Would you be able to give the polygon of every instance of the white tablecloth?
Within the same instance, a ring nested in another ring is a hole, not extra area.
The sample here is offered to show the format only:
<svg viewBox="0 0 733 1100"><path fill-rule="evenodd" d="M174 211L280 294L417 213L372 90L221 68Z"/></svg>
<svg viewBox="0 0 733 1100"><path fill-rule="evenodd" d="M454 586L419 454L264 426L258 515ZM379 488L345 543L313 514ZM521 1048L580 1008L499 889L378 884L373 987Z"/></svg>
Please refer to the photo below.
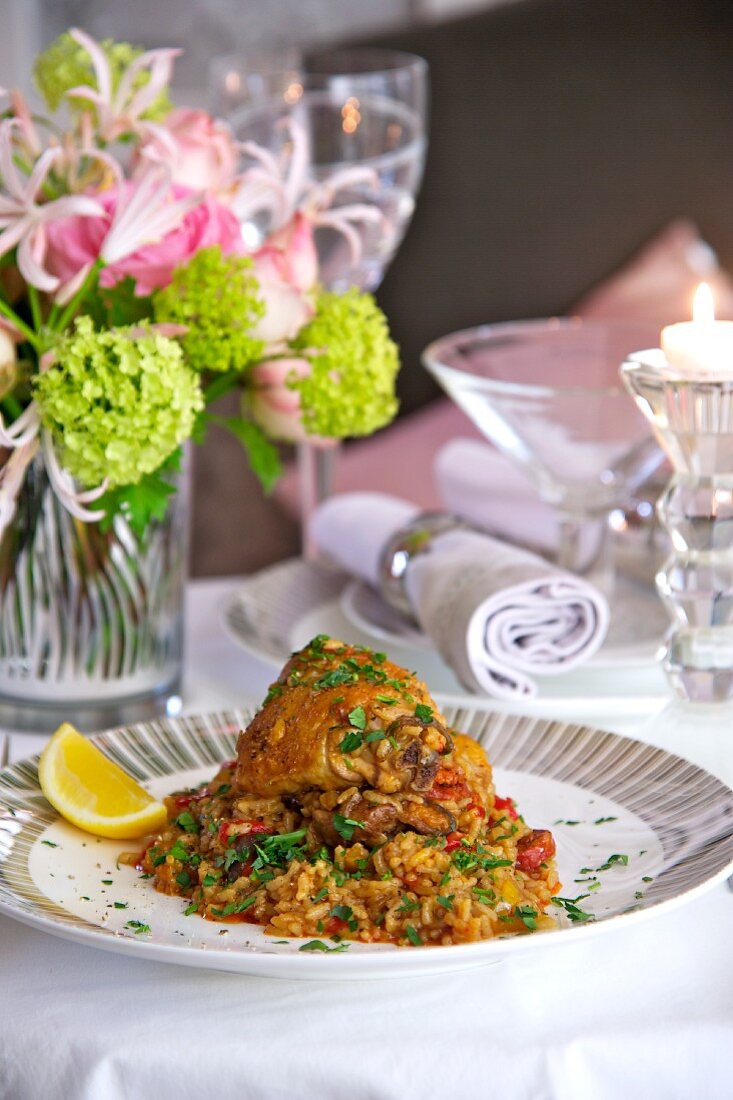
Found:
<svg viewBox="0 0 733 1100"><path fill-rule="evenodd" d="M153 964L74 945L0 917L0 1096L5 1100L161 1100L202 1097L243 1100L442 1100L503 1097L513 1100L572 1100L728 1098L733 1094L733 895L722 885L694 901L635 925L573 943L570 934L541 952L485 968L437 977L395 981L332 983L276 981ZM272 670L239 650L218 627L218 606L233 582L209 581L190 586L187 710L213 709L261 698ZM635 721L627 709L622 719L609 715L606 725L668 747L717 772L730 783L733 773L733 716L718 713L703 717L678 709ZM11 738L12 759L37 750L41 739L19 734Z"/></svg>

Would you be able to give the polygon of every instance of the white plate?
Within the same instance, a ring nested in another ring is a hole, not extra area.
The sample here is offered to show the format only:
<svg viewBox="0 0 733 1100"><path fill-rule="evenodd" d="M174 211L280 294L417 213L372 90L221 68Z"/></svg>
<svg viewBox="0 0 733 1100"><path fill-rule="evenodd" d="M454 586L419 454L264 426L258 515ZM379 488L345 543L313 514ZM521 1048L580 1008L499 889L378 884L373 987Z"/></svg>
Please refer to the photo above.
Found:
<svg viewBox="0 0 733 1100"><path fill-rule="evenodd" d="M462 707L445 710L449 723L472 734L484 745L495 767L499 793L515 797L531 825L553 827L564 896L574 898L587 891L582 867L600 868L612 854L628 855L628 862L596 873L601 886L579 904L596 917L594 922L571 924L559 909L560 931L446 947L398 947L352 943L345 952L322 956L301 952L302 939L279 943L252 924L222 925L183 915L183 900L159 894L131 868L116 863L120 850L134 844L93 838L62 821L45 800L38 786L36 757L0 771L0 912L45 931L99 948L184 965L285 978L362 979L431 974L489 964L527 952L547 949L635 922L691 898L725 878L733 866L733 793L714 777L682 759L641 743L583 727ZM232 755L238 730L249 720L249 713L235 712L162 721L99 734L93 739L102 750L159 795L211 776L218 762ZM125 925L132 920L149 926L149 932L136 933Z"/></svg>
<svg viewBox="0 0 733 1100"><path fill-rule="evenodd" d="M384 619L379 625L369 621L364 602L355 605L346 595L352 582L345 574L293 559L268 568L244 580L222 608L223 623L230 637L238 644L279 671L291 653L320 632L374 648L386 648L398 663L415 670L435 691L471 698L433 648L396 633L389 638ZM659 663L651 658L654 647L648 638L640 643L637 654L622 659L617 649L603 650L595 659L559 677L535 677L539 689L536 698L521 701L522 709L547 713L567 709L567 705L581 703L584 718L602 722L602 714L633 707L636 714L657 710L670 696L670 690ZM649 623L649 609L643 605L640 622ZM651 600L659 614L658 600Z"/></svg>

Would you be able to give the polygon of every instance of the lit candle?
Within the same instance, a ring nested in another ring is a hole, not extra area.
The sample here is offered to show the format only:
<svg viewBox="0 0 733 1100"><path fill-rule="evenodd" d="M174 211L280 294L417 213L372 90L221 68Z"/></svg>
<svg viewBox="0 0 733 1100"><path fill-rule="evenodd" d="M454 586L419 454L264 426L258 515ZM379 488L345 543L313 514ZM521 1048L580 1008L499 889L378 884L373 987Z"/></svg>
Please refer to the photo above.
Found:
<svg viewBox="0 0 733 1100"><path fill-rule="evenodd" d="M733 321L716 320L713 296L708 284L700 283L694 298L691 322L678 323L664 328L661 334L661 346L668 364L680 373L692 376L721 377L733 377Z"/></svg>

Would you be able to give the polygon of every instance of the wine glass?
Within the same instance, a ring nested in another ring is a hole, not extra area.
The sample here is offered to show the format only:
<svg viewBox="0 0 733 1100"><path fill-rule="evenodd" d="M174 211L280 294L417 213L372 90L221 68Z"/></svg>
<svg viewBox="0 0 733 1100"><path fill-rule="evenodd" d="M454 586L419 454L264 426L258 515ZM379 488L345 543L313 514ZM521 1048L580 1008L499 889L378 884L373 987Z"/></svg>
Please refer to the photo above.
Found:
<svg viewBox="0 0 733 1100"><path fill-rule="evenodd" d="M245 151L245 167L263 167L253 147L263 150L282 171L287 205L274 203L241 212L242 232L248 248L254 251L303 203L313 217L320 281L329 290L341 292L351 287L372 291L378 287L411 219L425 161L428 87L426 61L414 55L382 49L350 48L310 56L302 72L299 85L291 81L283 92L241 106L228 120ZM301 484L301 517L304 532L312 509L332 491L336 447L323 448L301 443L298 454Z"/></svg>
<svg viewBox="0 0 733 1100"><path fill-rule="evenodd" d="M644 419L619 381L619 366L628 353L657 337L648 326L553 318L544 320L489 325L454 333L433 342L423 353L424 365L453 400L497 448L517 463L534 483L542 499L556 508L561 519L558 565L585 576L610 595L614 581L608 521L611 513L626 504L637 488L659 467L664 458Z"/></svg>
<svg viewBox="0 0 733 1100"><path fill-rule="evenodd" d="M210 61L208 85L211 112L215 117L228 118L237 110L251 103L264 101L280 95L285 96L296 94L301 85L302 54L296 47L289 47L265 49L253 48L216 56Z"/></svg>

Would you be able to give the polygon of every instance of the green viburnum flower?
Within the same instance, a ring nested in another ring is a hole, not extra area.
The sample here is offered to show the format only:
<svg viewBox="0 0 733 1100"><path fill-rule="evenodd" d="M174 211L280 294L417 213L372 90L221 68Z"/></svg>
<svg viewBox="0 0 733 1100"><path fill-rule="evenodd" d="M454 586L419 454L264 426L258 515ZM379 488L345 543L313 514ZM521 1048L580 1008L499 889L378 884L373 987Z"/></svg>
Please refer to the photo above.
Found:
<svg viewBox="0 0 733 1100"><path fill-rule="evenodd" d="M262 357L265 342L251 337L251 330L265 312L264 304L258 295L259 287L250 258L236 255L223 255L219 246L200 250L185 266L177 269L169 286L153 293L153 308L156 321L188 325L190 330L181 340L188 362L197 371L223 372L232 370L241 371Z"/></svg>
<svg viewBox="0 0 733 1100"><path fill-rule="evenodd" d="M155 332L126 327L96 332L89 316L76 320L75 331L62 338L55 348L55 363L35 379L34 386L42 422L59 446L63 465L83 486L95 486L107 478L109 487L137 484L143 476L156 470L192 432L197 413L204 407L197 375L187 366L178 343Z"/></svg>
<svg viewBox="0 0 733 1100"><path fill-rule="evenodd" d="M34 65L34 75L36 84L50 110L56 112L68 90L81 85L86 85L98 90L96 77L89 53L65 31L44 51L38 55ZM145 51L141 48L106 38L99 43L110 65L113 93L117 89L122 75L132 62ZM140 117L152 121L162 121L170 112L173 106L166 90L163 90ZM137 91L150 80L150 71L142 70L134 82L133 91ZM72 109L89 109L89 103L70 97L69 104Z"/></svg>
<svg viewBox="0 0 733 1100"><path fill-rule="evenodd" d="M305 326L292 343L292 347L310 361L312 369L307 377L289 380L288 387L299 392L304 426L309 434L332 438L342 438L368 435L389 423L397 412L398 404L395 394L395 379L400 366L397 346L390 337L386 319L371 295L353 289L343 294L323 292L318 296L315 318Z"/></svg>

